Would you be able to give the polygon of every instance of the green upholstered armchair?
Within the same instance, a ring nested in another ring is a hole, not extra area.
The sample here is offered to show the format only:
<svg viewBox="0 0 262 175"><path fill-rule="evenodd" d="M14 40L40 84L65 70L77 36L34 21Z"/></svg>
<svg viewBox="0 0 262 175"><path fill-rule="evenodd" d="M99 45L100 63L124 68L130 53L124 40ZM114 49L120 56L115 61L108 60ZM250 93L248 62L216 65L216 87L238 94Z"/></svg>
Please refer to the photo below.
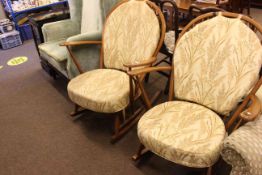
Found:
<svg viewBox="0 0 262 175"><path fill-rule="evenodd" d="M45 24L42 28L45 43L39 45L39 53L43 64L52 70L53 75L59 74L64 76L69 79L74 77L79 74L74 64L71 60L69 55L65 47L61 47L60 44L66 41L72 41L95 40L101 40L102 30L102 25L107 13L119 0L87 0L89 1L81 0L68 0L70 9L71 19ZM85 71L90 70L97 68L99 64L99 60L100 46L74 46L76 47L71 47L71 49Z"/></svg>

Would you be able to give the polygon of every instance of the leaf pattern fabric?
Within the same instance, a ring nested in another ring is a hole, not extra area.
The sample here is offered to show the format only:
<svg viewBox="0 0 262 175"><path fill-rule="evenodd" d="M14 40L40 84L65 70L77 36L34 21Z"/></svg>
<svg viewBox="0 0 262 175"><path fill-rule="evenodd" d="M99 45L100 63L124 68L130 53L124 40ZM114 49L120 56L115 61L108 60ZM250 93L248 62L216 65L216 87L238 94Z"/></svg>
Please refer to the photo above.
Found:
<svg viewBox="0 0 262 175"><path fill-rule="evenodd" d="M211 109L221 114L226 115L237 105L240 100L254 85L257 80L261 66L262 60L262 47L260 41L255 33L238 18L235 19L218 16L205 21L197 25L183 36L178 43L174 56L174 63L175 67L174 71L175 81L175 96L179 99L195 102Z"/></svg>
<svg viewBox="0 0 262 175"><path fill-rule="evenodd" d="M146 1L130 1L119 6L108 18L106 22L103 37L104 63L105 67L126 70L123 64L138 64L148 60L153 56L156 49L158 45L160 37L160 26L159 21L154 11L147 5Z"/></svg>
<svg viewBox="0 0 262 175"><path fill-rule="evenodd" d="M125 73L117 70L107 69L99 69L87 72L80 75L70 81L67 88L70 99L75 103L84 108L97 112L109 113L113 113L118 112L124 109L129 103L129 76Z"/></svg>
<svg viewBox="0 0 262 175"><path fill-rule="evenodd" d="M232 166L231 175L261 175L262 171L262 118L261 116L253 122L250 122L243 126L238 129L234 132L226 139L225 139L221 153L222 156L225 161Z"/></svg>
<svg viewBox="0 0 262 175"><path fill-rule="evenodd" d="M159 105L146 112L140 120L138 124L138 135L141 142L144 146L156 154L170 161L187 166L199 168L210 167L216 162L219 157L225 135L226 135L225 127L223 122L217 114L210 110L202 106L188 102L176 101L171 102L167 102Z"/></svg>

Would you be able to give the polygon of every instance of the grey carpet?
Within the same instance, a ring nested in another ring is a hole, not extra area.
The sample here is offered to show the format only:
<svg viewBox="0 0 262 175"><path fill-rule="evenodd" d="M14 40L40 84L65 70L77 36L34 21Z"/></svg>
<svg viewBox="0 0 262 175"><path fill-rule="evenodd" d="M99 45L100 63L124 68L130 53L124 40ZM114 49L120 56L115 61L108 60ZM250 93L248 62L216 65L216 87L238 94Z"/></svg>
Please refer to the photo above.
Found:
<svg viewBox="0 0 262 175"><path fill-rule="evenodd" d="M197 174L197 172L187 168L179 166L153 155L145 157L144 163L136 165L130 159L137 149L139 144L136 132L136 128L134 128L121 140L117 143L113 145L109 142L112 131L112 120L109 116L90 112L85 114L77 120L73 120L69 115L73 108L73 105L67 97L66 88L66 82L61 79L55 81L51 78L41 69L38 56L32 41L28 41L19 47L4 51L0 51L0 65L5 66L0 71L0 175L40 175L44 174L53 175L82 175L86 174L99 175L123 175L166 175L170 174L174 175ZM155 74L151 78L148 86L152 92L164 86L166 79ZM14 67L10 67L6 65L7 60L16 56L27 56L29 61L21 65ZM221 174L227 174L224 165L221 169ZM261 15L261 10L256 10L256 16Z"/></svg>

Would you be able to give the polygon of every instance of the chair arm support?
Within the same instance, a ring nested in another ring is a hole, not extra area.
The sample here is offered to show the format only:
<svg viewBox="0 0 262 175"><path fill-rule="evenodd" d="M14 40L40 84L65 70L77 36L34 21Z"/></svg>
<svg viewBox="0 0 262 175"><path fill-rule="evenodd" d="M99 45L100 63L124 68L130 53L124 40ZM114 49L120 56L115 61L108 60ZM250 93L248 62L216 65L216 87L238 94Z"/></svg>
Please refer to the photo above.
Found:
<svg viewBox="0 0 262 175"><path fill-rule="evenodd" d="M261 112L261 103L259 99L254 95L253 94L250 98L251 102L251 105L245 110L240 114L240 118L247 122L255 120L260 114Z"/></svg>
<svg viewBox="0 0 262 175"><path fill-rule="evenodd" d="M142 74L151 73L149 72L164 71L171 71L172 69L172 67L170 66L162 66L158 67L149 67L138 69L133 70L129 71L126 72L131 76L137 76Z"/></svg>
<svg viewBox="0 0 262 175"><path fill-rule="evenodd" d="M102 41L73 41L71 42L65 42L60 44L60 46L76 46L83 45L98 44L102 44Z"/></svg>
<svg viewBox="0 0 262 175"><path fill-rule="evenodd" d="M94 31L96 32L91 32L80 34L73 36L72 36L66 40L66 42L61 45L63 46L75 46L82 45L95 44L99 44L103 43L101 41L101 32L99 31Z"/></svg>
<svg viewBox="0 0 262 175"><path fill-rule="evenodd" d="M140 67L145 66L149 66L153 64L156 60L158 58L154 57L151 57L150 59L142 63L138 64L131 64L133 65L129 64L123 64L125 67L130 68Z"/></svg>

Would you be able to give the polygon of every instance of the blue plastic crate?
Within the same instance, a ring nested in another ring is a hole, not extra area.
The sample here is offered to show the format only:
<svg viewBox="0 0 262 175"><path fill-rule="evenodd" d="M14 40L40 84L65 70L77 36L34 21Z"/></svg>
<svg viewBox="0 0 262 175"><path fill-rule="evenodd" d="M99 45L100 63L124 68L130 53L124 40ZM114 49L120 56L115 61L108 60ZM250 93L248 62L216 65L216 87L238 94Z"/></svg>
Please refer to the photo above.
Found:
<svg viewBox="0 0 262 175"><path fill-rule="evenodd" d="M19 29L21 36L21 37L23 41L32 39L33 37L33 35L31 27L29 24L25 24L20 26L19 25Z"/></svg>
<svg viewBox="0 0 262 175"><path fill-rule="evenodd" d="M21 45L22 43L19 32L14 30L14 31L6 33L0 35L0 42L2 49L8 49Z"/></svg>

